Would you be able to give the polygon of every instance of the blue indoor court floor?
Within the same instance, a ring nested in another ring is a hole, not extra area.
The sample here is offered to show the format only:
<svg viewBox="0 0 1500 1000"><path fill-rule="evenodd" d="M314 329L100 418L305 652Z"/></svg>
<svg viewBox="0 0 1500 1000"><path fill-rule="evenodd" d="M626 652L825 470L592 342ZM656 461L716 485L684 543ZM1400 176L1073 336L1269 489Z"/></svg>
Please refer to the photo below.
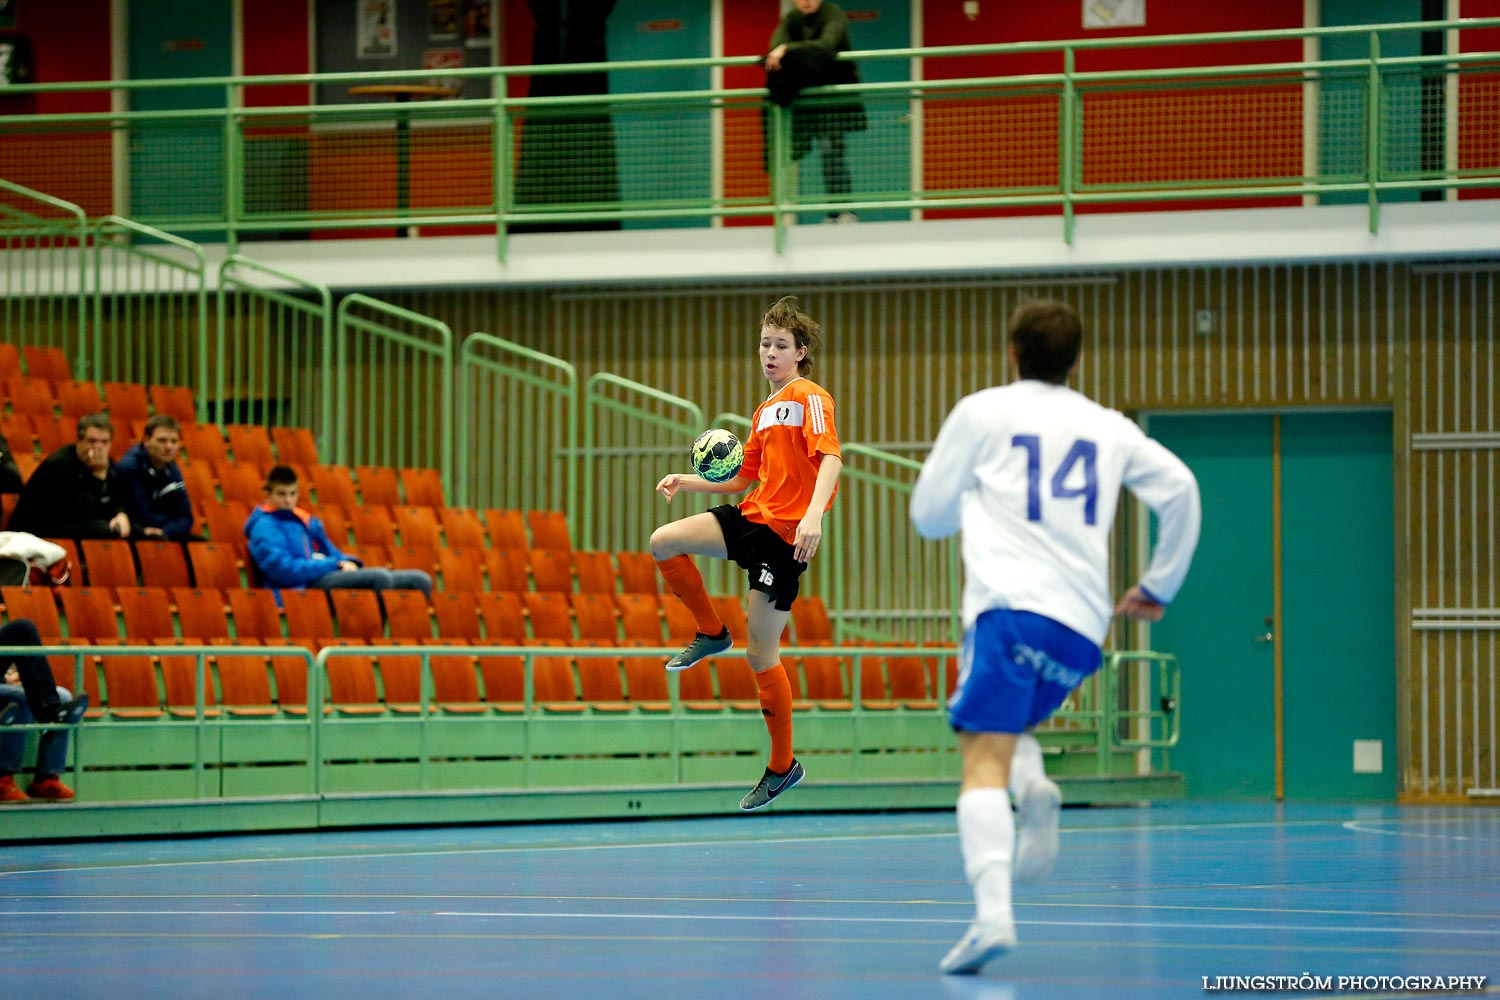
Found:
<svg viewBox="0 0 1500 1000"><path fill-rule="evenodd" d="M4 813L0 811L0 996L7 998L338 998L424 1000L459 997L649 1000L1000 998L1204 998L1219 976L1486 976L1482 993L1500 993L1500 809L1177 802L1153 806L1064 810L1061 860L1051 882L1016 890L1019 947L975 977L941 977L934 968L972 914L951 813L764 815L676 820L414 829L28 845L4 843ZM1408 996L1410 990L1375 988L1358 996ZM1337 988L1294 995L1339 995Z"/></svg>

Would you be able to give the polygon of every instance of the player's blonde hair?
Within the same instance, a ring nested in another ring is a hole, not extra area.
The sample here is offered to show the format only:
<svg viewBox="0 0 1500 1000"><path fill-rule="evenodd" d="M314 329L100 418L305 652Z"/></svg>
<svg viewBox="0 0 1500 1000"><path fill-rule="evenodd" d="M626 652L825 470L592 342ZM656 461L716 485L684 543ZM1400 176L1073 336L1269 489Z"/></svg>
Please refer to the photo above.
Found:
<svg viewBox="0 0 1500 1000"><path fill-rule="evenodd" d="M783 329L792 334L797 346L807 350L798 363L799 375L806 376L811 372L814 362L812 355L813 350L822 346L821 326L809 316L798 308L796 296L784 296L771 305L762 318L761 326Z"/></svg>

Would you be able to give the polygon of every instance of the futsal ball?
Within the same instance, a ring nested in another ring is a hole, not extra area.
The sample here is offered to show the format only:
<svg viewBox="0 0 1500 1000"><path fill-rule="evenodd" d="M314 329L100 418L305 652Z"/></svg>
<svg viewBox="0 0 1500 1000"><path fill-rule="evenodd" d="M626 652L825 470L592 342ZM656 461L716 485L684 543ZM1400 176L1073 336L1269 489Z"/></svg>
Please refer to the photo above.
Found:
<svg viewBox="0 0 1500 1000"><path fill-rule="evenodd" d="M693 443L691 450L691 461L696 472L704 479L713 483L721 483L730 480L739 472L744 456L743 446L736 436L728 430L720 428L712 428L700 434Z"/></svg>

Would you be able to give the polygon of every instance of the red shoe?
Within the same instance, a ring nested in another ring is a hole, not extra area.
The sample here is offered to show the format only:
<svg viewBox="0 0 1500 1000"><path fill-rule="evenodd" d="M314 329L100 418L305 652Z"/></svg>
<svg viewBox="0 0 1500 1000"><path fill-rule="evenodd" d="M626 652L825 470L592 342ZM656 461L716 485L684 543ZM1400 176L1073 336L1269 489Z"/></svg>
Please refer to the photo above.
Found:
<svg viewBox="0 0 1500 1000"><path fill-rule="evenodd" d="M8 775L0 776L0 803L12 803L29 801L29 796L15 784L14 776Z"/></svg>
<svg viewBox="0 0 1500 1000"><path fill-rule="evenodd" d="M55 801L68 801L74 798L73 790L61 782L57 776L48 776L34 781L28 786L26 794L33 798Z"/></svg>

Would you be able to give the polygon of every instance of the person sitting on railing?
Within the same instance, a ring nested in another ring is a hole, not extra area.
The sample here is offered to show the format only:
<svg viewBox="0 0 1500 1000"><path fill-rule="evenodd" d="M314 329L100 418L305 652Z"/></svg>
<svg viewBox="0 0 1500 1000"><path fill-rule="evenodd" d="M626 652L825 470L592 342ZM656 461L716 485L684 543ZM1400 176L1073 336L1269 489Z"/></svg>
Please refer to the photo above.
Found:
<svg viewBox="0 0 1500 1000"><path fill-rule="evenodd" d="M251 513L244 528L250 553L265 586L277 589L323 589L420 590L430 602L433 586L431 578L425 571L365 567L360 559L338 549L328 536L321 520L298 506L299 484L296 471L282 464L271 468L264 485L266 501Z"/></svg>
<svg viewBox="0 0 1500 1000"><path fill-rule="evenodd" d="M9 727L34 722L71 726L80 722L89 704L87 693L74 698L67 689L56 686L50 667L43 656L22 654L3 657L11 661L0 685L0 803L16 803L36 799L67 801L74 799L74 791L61 781L60 776L66 768L68 729L45 730L40 734L33 780L24 792L16 785L15 774L20 770L27 734ZM38 646L43 643L35 626L29 619L16 619L0 627L0 648Z"/></svg>
<svg viewBox="0 0 1500 1000"><path fill-rule="evenodd" d="M1077 364L1084 332L1077 312L1060 302L1027 302L1011 318L1007 354L1018 381L965 396L945 419L913 489L909 515L924 538L945 538L961 530L964 568L962 673L948 705L950 722L958 737L963 773L956 811L964 869L976 897L976 919L938 966L943 973L973 973L1017 942L1010 882L1039 880L1049 873L1058 851L1060 788L1045 775L1040 744L1029 731L1047 718L1101 665L1101 649L1111 622L1108 540L1122 486L1152 508L1159 520L1158 541L1148 569L1113 607L1114 614L1156 622L1184 582L1198 540L1201 518L1198 484L1188 466L1121 413L1102 407L1065 384Z"/></svg>
<svg viewBox="0 0 1500 1000"><path fill-rule="evenodd" d="M203 536L195 533L192 506L177 459L181 441L181 429L177 420L170 415L158 413L147 420L142 441L131 447L116 464L116 473L122 483L126 510L139 536L176 541L203 540Z"/></svg>
<svg viewBox="0 0 1500 1000"><path fill-rule="evenodd" d="M846 13L836 4L822 0L795 0L795 6L783 16L772 36L764 62L771 99L780 106L792 108L792 160L801 160L820 141L825 193L829 199L848 198L853 188L846 156L846 133L867 129L867 120L862 102L855 98L804 107L792 103L801 91L810 87L860 83L858 68L853 61L838 59L838 54L852 49ZM858 220L851 212L829 212L829 222L854 222Z"/></svg>
<svg viewBox="0 0 1500 1000"><path fill-rule="evenodd" d="M109 457L114 428L105 413L83 416L78 422L76 444L63 446L43 460L24 485L8 525L11 531L23 531L44 538L129 538L132 526L124 507L124 491Z"/></svg>

